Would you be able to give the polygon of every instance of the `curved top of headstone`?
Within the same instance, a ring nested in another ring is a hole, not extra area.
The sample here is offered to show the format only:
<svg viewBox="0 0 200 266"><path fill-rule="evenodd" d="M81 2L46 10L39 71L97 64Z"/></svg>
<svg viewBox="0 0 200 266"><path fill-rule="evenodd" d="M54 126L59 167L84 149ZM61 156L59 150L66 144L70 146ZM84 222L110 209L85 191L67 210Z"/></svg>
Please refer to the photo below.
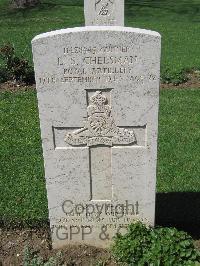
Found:
<svg viewBox="0 0 200 266"><path fill-rule="evenodd" d="M56 36L56 35L60 35L69 33L84 32L93 32L97 31L98 32L103 31L107 31L114 32L114 31L118 32L120 31L125 32L129 32L141 34L154 36L161 37L161 36L158 32L144 29L127 27L115 26L89 26L85 27L79 27L63 29L49 32L43 33L38 35L33 38L32 43L38 40L39 39Z"/></svg>

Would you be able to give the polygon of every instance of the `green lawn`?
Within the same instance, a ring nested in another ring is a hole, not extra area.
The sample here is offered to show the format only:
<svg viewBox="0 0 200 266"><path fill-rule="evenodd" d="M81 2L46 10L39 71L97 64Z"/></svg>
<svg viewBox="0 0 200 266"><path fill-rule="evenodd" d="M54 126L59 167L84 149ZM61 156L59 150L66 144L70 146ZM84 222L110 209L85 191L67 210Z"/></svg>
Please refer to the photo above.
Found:
<svg viewBox="0 0 200 266"><path fill-rule="evenodd" d="M9 93L11 92L0 93L0 107L1 117L0 126L1 137L0 144L1 149L0 170L0 217L8 221L15 218L20 220L25 219L31 221L47 219L47 205L42 155L36 94L33 90L25 92ZM200 192L200 137L200 114L199 110L200 102L200 90L161 90L160 109L159 140L159 152L158 175L157 190L160 192Z"/></svg>
<svg viewBox="0 0 200 266"><path fill-rule="evenodd" d="M200 90L166 90L161 91L160 106L159 137L159 150L158 173L157 191L161 192L196 192L200 191L200 114L199 110L200 102Z"/></svg>
<svg viewBox="0 0 200 266"><path fill-rule="evenodd" d="M184 69L192 69L190 68L200 69L200 17L200 4L199 0L144 0L125 0L126 4L126 26L138 27L156 30L162 34L162 77L166 80L170 79L171 81L181 80L180 72ZM8 4L9 0L0 0L0 45L9 42L13 43L16 48L17 53L31 60L31 47L30 43L32 38L39 33L67 27L71 27L84 25L83 4L83 0L42 0L42 4L38 7L27 10L12 10Z"/></svg>
<svg viewBox="0 0 200 266"><path fill-rule="evenodd" d="M12 218L34 220L41 220L47 217L47 204L45 186L42 152L38 112L35 92L29 91L30 92L8 93L0 93L0 110L1 114L0 119L0 129L1 135L0 144L1 150L0 157L0 185L1 189L0 202L0 217L8 221L12 219Z"/></svg>

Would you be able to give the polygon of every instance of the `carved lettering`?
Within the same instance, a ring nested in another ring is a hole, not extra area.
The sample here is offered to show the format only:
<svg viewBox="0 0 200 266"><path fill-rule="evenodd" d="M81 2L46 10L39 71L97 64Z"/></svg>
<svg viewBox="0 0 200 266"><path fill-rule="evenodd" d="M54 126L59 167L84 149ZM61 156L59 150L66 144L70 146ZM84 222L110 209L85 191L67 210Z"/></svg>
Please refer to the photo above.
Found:
<svg viewBox="0 0 200 266"><path fill-rule="evenodd" d="M81 73L79 77L77 72L77 76L72 75L68 76L68 74L62 77L63 78L49 77L39 77L38 80L40 84L44 85L59 83L99 83L103 82L110 83L112 82L117 83L121 82L124 78L124 74L130 74L132 69L128 68L92 68L91 76L84 76L81 74L86 74L85 70L79 70L83 72ZM127 76L126 78L135 84L142 84L147 81L153 82L157 80L159 78L153 74L149 74L148 76ZM106 75L104 76L97 76L99 75Z"/></svg>
<svg viewBox="0 0 200 266"><path fill-rule="evenodd" d="M105 64L116 64L123 65L128 64L128 65L132 64L137 61L137 56L124 56L126 57L119 56L121 57L114 56L106 57L101 56L97 57L84 57L83 60L84 63L87 64L101 65Z"/></svg>
<svg viewBox="0 0 200 266"><path fill-rule="evenodd" d="M108 45L103 46L98 48L94 46L95 47L71 47L73 46L68 47L64 47L63 52L64 55L81 54L96 54L100 52L109 53L118 52L127 53L128 51L128 47L123 45L124 44L120 45L115 46L115 45L108 44Z"/></svg>
<svg viewBox="0 0 200 266"><path fill-rule="evenodd" d="M86 73L85 69L83 68L65 68L64 71L64 76L65 74L74 75L85 75Z"/></svg>

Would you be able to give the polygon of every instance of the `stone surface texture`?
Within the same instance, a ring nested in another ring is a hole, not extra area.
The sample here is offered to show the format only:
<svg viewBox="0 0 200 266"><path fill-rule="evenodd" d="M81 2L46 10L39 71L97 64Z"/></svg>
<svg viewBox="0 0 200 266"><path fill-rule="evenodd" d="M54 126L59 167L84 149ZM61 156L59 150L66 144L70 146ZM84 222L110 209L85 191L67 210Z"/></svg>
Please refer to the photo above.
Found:
<svg viewBox="0 0 200 266"><path fill-rule="evenodd" d="M122 232L129 223L135 220L141 220L154 226L158 122L159 90L161 37L158 33L145 30L115 26L90 26L82 28L66 29L43 34L35 37L32 42L36 79L45 169L46 184L48 196L49 215L52 232L53 248L59 248L66 244L88 244L106 248L110 243L113 235L118 231Z"/></svg>
<svg viewBox="0 0 200 266"><path fill-rule="evenodd" d="M124 0L84 0L84 4L85 22L86 26L124 26Z"/></svg>

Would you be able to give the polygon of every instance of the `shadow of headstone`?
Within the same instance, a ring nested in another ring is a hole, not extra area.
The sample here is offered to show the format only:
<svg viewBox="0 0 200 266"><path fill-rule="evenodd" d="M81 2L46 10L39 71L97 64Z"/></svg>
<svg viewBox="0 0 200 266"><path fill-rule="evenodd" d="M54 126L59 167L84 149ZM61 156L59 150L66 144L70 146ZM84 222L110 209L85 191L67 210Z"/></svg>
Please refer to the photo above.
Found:
<svg viewBox="0 0 200 266"><path fill-rule="evenodd" d="M157 193L156 204L156 225L162 226L166 226L175 227L180 230L183 230L191 234L195 238L200 238L200 192L171 192L169 193Z"/></svg>

